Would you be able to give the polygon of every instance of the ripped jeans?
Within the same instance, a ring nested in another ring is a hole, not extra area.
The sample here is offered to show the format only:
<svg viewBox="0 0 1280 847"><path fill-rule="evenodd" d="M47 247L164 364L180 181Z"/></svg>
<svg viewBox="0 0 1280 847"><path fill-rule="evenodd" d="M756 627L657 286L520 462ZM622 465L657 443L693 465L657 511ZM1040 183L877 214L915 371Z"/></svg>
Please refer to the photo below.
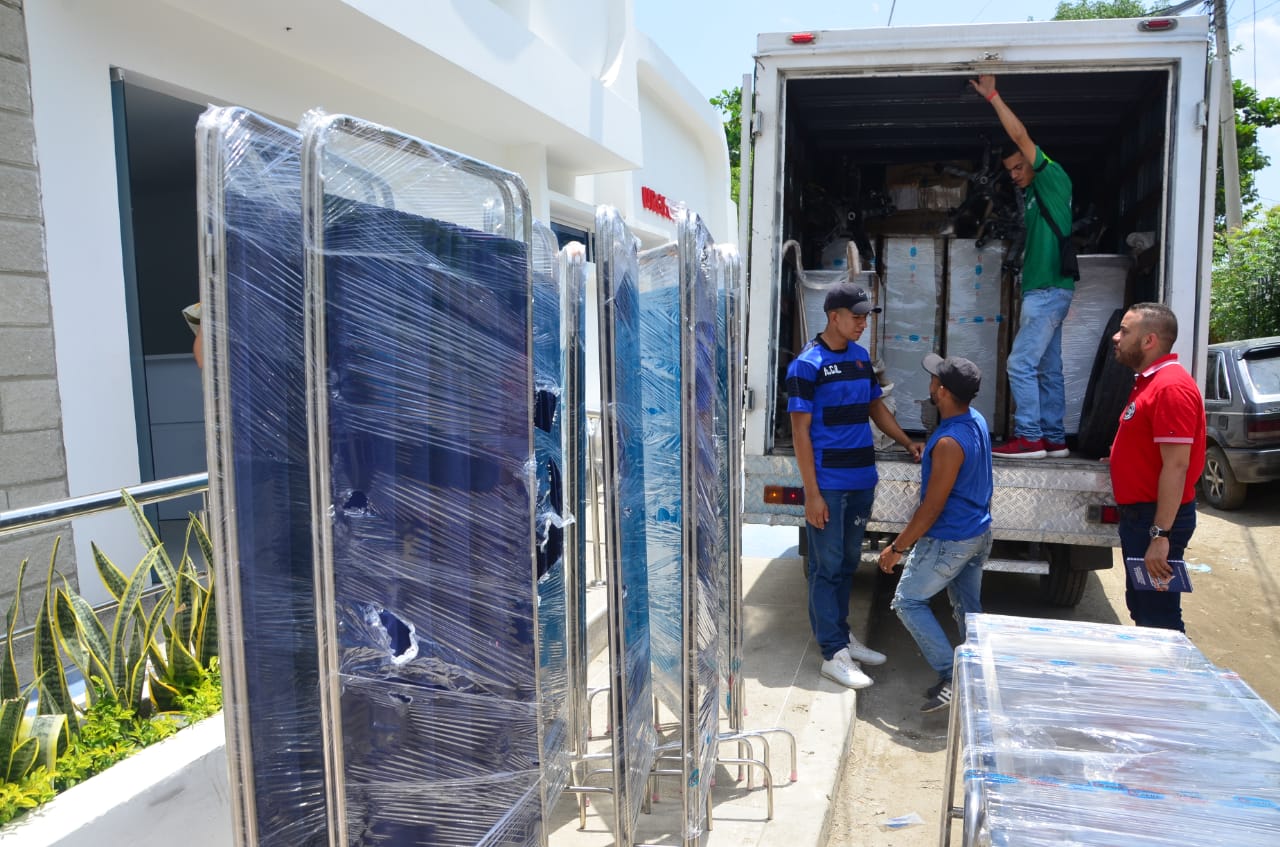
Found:
<svg viewBox="0 0 1280 847"><path fill-rule="evenodd" d="M829 517L826 527L820 530L806 523L808 546L809 617L813 634L821 649L825 661L849 643L850 628L847 620L853 575L860 561L866 524L869 520L874 496L874 489L859 490L824 490L820 492L828 507Z"/></svg>

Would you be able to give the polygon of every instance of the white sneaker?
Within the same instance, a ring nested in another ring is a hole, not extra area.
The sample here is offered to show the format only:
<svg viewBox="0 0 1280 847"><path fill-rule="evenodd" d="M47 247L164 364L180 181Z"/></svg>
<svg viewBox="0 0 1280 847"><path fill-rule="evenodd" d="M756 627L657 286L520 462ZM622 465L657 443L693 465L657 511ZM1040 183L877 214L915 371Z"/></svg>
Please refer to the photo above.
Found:
<svg viewBox="0 0 1280 847"><path fill-rule="evenodd" d="M823 662L820 671L822 675L846 687L853 689L860 689L873 685L873 680L862 672L858 664L851 658L847 649L841 649L832 658Z"/></svg>
<svg viewBox="0 0 1280 847"><path fill-rule="evenodd" d="M849 637L849 641L847 649L851 658L859 662L870 665L878 665L882 664L887 660L885 655L866 646L861 643L851 634Z"/></svg>

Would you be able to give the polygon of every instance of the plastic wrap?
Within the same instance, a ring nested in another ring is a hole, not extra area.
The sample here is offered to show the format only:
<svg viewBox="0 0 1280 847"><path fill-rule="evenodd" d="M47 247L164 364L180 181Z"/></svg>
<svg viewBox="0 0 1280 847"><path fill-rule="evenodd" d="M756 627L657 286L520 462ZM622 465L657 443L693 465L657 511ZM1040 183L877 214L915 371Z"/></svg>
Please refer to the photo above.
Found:
<svg viewBox="0 0 1280 847"><path fill-rule="evenodd" d="M1037 847L1041 845L1177 845L1211 843L1241 847L1280 844L1280 716L1233 674L1212 665L1183 634L1163 630L970 614L966 642L957 651L957 680L964 746L967 843Z"/></svg>
<svg viewBox="0 0 1280 847"><path fill-rule="evenodd" d="M720 558L719 663L724 704L732 729L741 729L741 706L737 689L741 667L741 578L739 541L741 532L739 489L741 440L740 428L735 422L741 420L741 379L742 375L738 307L741 282L741 261L735 247L721 244L716 250L714 266L717 297L716 400L715 436L717 454L720 458L718 499Z"/></svg>
<svg viewBox="0 0 1280 847"><path fill-rule="evenodd" d="M1124 255L1080 255L1078 259L1081 277L1077 282L1070 309L1062 327L1062 351L1066 401L1065 430L1069 435L1078 433L1083 401L1088 388L1094 362L1103 333L1113 312L1125 305L1126 280L1131 259Z"/></svg>
<svg viewBox="0 0 1280 847"><path fill-rule="evenodd" d="M654 692L660 702L678 716L683 714L683 687L682 662L684 531L687 508L683 490L684 474L682 403L682 366L681 259L676 242L646 251L638 255L640 308L639 317L641 368L641 429L643 438L646 538L648 565L650 633Z"/></svg>
<svg viewBox="0 0 1280 847"><path fill-rule="evenodd" d="M460 844L527 845L545 843L544 818L562 778L551 761L544 780L545 743L556 733L558 695L541 690L552 674L541 658L557 626L541 619L539 582L556 564L538 556L538 459L534 444L534 394L532 230L524 184L510 174L358 119L309 113L303 124L303 161L307 299L318 632L333 844Z"/></svg>
<svg viewBox="0 0 1280 847"><path fill-rule="evenodd" d="M991 428L996 426L996 388L998 384L1000 339L1005 320L1002 310L1002 265L1005 249L1003 242L995 242L978 249L973 239L955 239L948 242L949 288L945 351L947 356L961 356L974 362L984 375L982 389L972 404L985 418Z"/></svg>
<svg viewBox="0 0 1280 847"><path fill-rule="evenodd" d="M534 381L533 413L537 490L535 513L535 537L537 568L538 683L542 742L542 777L548 813L569 781L575 719L570 702L570 628L575 628L568 618L568 591L574 581L568 576L564 541L566 525L574 521L574 515L567 512L565 493L565 407L574 400L566 390L565 298L557 237L546 224L535 221L533 228L533 347ZM585 686L585 672L577 682Z"/></svg>
<svg viewBox="0 0 1280 847"><path fill-rule="evenodd" d="M615 209L600 207L596 217L598 298L600 327L601 424L604 477L605 546L607 562L610 686L611 759L614 778L614 837L620 846L634 843L635 829L655 755L655 740L647 563L646 472L642 414L640 293L637 242Z"/></svg>
<svg viewBox="0 0 1280 847"><path fill-rule="evenodd" d="M269 847L328 844L314 600L304 356L302 210L299 135L240 108L207 110L197 126L201 272L210 484L211 529L214 541L228 762L237 790L232 806L236 844Z"/></svg>
<svg viewBox="0 0 1280 847"><path fill-rule="evenodd" d="M655 694L678 718L680 738L663 749L676 752L681 763L685 843L706 830L706 804L718 736L720 600L726 485L721 466L726 455L716 436L717 406L723 411L728 401L717 372L718 252L699 217L682 211L677 218L677 242L639 255L640 283L641 372L651 636Z"/></svg>
<svg viewBox="0 0 1280 847"><path fill-rule="evenodd" d="M684 541L686 567L683 574L684 668L685 710L682 731L683 738L685 843L696 843L706 828L706 817L718 746L719 696L719 633L722 513L720 464L724 457L714 436L717 395L716 351L717 295L714 265L718 258L712 238L699 217L686 211L677 218L677 236L681 262L683 377L683 426L686 434L684 494L685 500Z"/></svg>
<svg viewBox="0 0 1280 847"><path fill-rule="evenodd" d="M896 419L905 431L924 431L924 411L929 402L929 375L920 365L925 354L939 350L937 334L939 325L942 258L938 253L938 241L923 237L886 237L883 254L885 298L883 302L885 310L881 318L884 324L881 354L896 403Z"/></svg>
<svg viewBox="0 0 1280 847"><path fill-rule="evenodd" d="M585 412L586 358L585 352L587 268L585 246L575 241L558 252L557 260L562 302L562 344L565 364L561 430L564 456L564 498L573 518L564 525L564 540L570 725L573 739L572 749L579 758L587 753L590 728L587 718L588 660L586 601L586 538L581 519L587 512L587 465L588 449L587 416Z"/></svg>

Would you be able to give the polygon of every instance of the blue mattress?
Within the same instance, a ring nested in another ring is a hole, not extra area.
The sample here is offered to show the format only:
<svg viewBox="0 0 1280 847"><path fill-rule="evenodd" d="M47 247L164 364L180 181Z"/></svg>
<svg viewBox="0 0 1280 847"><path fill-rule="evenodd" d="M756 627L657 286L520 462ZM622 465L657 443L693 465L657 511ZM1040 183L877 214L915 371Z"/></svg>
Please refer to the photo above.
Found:
<svg viewBox="0 0 1280 847"><path fill-rule="evenodd" d="M536 497L527 480L531 441L528 257L524 243L392 210L330 197L326 199L323 253L328 429L322 436L328 449L331 480L322 517L331 523L332 616L339 726L335 727L347 839L353 844L535 844L541 836L540 762L533 582L537 567L531 536Z"/></svg>

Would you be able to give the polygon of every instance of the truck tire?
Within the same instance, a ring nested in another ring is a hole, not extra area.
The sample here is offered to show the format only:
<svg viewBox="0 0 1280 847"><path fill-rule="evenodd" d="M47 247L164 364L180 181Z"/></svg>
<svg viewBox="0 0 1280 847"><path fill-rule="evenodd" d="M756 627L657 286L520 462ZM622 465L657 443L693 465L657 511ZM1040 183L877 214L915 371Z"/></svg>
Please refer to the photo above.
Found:
<svg viewBox="0 0 1280 847"><path fill-rule="evenodd" d="M1046 552L1049 563L1049 574L1041 576L1041 594L1046 603L1060 607L1076 607L1081 600L1087 584L1089 571L1113 567L1113 551L1111 547L1053 544L1047 546Z"/></svg>
<svg viewBox="0 0 1280 847"><path fill-rule="evenodd" d="M1200 482L1203 496L1209 504L1220 510L1233 510L1242 506L1247 496L1247 484L1238 481L1223 450L1214 444L1207 448L1204 468Z"/></svg>
<svg viewBox="0 0 1280 847"><path fill-rule="evenodd" d="M1080 603L1086 587L1089 571L1071 569L1068 563L1064 562L1051 562L1049 574L1041 577L1041 593L1045 602L1056 607L1075 607Z"/></svg>

